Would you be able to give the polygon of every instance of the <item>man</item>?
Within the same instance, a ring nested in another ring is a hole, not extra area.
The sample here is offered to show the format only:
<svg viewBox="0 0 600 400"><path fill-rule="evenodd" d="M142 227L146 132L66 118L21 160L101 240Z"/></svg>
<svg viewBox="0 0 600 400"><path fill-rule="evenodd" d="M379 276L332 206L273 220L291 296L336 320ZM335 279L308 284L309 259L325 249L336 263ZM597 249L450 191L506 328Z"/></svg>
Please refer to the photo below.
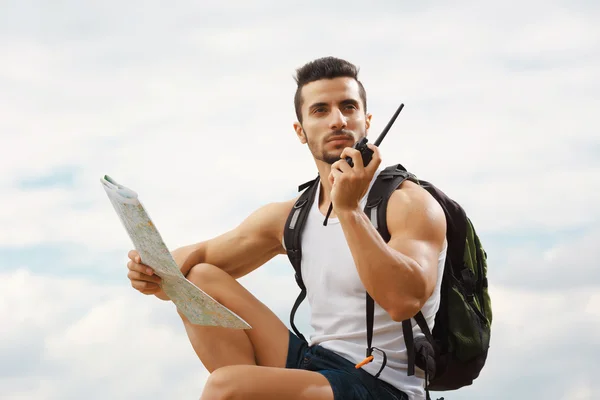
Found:
<svg viewBox="0 0 600 400"><path fill-rule="evenodd" d="M297 71L297 89L295 100L297 119L294 128L300 143L307 144L322 180L303 233L303 275L312 312L312 323L315 333L307 344L290 332L277 316L235 280L251 272L277 255L286 253L283 237L285 223L296 199L265 205L254 212L236 228L215 238L174 250L173 255L184 275L218 301L246 320L254 329L240 330L192 325L180 314L193 348L210 374L201 399L319 400L406 399L424 399L424 380L421 372L409 377L406 373L406 355L401 322L422 310L431 328L439 303L439 293L445 254L445 217L438 203L423 189L411 182L404 182L389 200L387 217L391 240L386 244L363 212L368 191L380 170L381 159L377 147L368 145L374 152L372 161L365 167L359 154L351 145L367 135L372 116L367 112L365 91L357 76L357 68L347 61L329 57L310 62ZM381 365L380 357L360 368L354 367L364 359L366 346L365 289L376 302L373 344L388 355L387 365L378 379L374 377ZM168 300L149 266L142 265L136 252L131 250L128 277L136 290ZM331 202L333 209L326 227L322 223ZM352 157L354 168L345 161L345 157ZM415 325L414 334L421 334Z"/></svg>

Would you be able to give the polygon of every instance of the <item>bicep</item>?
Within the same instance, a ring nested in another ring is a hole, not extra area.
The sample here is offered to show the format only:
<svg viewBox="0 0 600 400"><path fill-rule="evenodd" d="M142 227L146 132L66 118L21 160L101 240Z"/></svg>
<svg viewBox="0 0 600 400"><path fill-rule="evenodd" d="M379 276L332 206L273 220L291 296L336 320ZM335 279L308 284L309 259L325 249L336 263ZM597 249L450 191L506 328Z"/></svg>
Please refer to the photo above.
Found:
<svg viewBox="0 0 600 400"><path fill-rule="evenodd" d="M281 240L284 224L292 204L287 203L272 203L262 207L251 214L234 229L204 243L203 256L204 262L215 265L231 274L235 279L247 274L267 262L275 256L284 252Z"/></svg>
<svg viewBox="0 0 600 400"><path fill-rule="evenodd" d="M420 267L428 294L432 292L437 280L439 255L443 248L446 234L446 222L444 213L438 202L425 190L411 182L405 182L401 188L393 193L388 204L387 223L391 238L387 244L402 255L411 259Z"/></svg>

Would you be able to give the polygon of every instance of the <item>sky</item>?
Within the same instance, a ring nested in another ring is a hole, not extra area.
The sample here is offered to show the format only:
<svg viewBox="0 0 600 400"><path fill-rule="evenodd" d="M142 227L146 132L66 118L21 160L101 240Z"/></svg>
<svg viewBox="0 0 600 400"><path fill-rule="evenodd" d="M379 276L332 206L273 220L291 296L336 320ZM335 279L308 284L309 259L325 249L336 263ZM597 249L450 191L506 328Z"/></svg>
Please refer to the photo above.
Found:
<svg viewBox="0 0 600 400"><path fill-rule="evenodd" d="M173 305L132 290L126 275L127 253L133 246L99 183L105 173L137 192L170 249L204 240L231 229L260 205L295 197L298 185L314 177L317 171L307 148L299 143L293 130L294 69L315 58L332 55L358 64L373 118L370 137L379 134L400 103L406 106L380 148L386 165L400 162L419 177L434 183L466 208L488 253L490 291L494 314L490 352L486 366L472 386L442 394L448 400L483 399L540 399L583 400L599 398L600 316L600 206L600 138L597 119L600 100L600 3L585 0L476 2L406 1L285 2L224 0L219 2L103 1L99 2L2 0L0 6L0 280L0 397L4 399L198 399L208 374L193 351ZM289 310L298 292L287 257L280 255L240 281L288 325ZM308 308L303 304L298 317L300 330L310 333Z"/></svg>

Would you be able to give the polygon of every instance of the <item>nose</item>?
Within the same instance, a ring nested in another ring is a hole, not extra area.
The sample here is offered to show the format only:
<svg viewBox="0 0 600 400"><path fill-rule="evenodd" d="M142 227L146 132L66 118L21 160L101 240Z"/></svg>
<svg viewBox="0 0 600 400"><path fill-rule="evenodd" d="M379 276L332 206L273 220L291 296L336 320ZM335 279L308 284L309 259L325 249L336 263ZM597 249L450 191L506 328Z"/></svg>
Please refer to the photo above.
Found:
<svg viewBox="0 0 600 400"><path fill-rule="evenodd" d="M347 124L347 120L344 114L340 110L336 108L331 112L330 117L330 129L336 131L334 130L338 130L346 128Z"/></svg>

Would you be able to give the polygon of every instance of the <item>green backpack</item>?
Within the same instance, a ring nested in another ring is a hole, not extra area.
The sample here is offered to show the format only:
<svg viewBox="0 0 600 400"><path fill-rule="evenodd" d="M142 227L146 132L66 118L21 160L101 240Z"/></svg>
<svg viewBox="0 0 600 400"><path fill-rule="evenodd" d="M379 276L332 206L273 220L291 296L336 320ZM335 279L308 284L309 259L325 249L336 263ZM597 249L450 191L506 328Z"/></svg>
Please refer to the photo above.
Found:
<svg viewBox="0 0 600 400"><path fill-rule="evenodd" d="M479 375L486 361L490 340L492 316L491 302L488 290L487 271L487 256L471 222L462 207L429 182L419 180L401 165L397 164L386 168L380 173L369 192L364 211L386 242L390 239L386 221L386 211L389 198L404 180L408 179L418 184L429 192L443 208L447 222L447 235L448 247L441 287L440 306L435 318L435 327L431 332L420 310L413 318L426 337L413 338L411 320L404 320L402 324L408 359L408 375L414 375L415 365L425 372L427 399L430 399L428 390L439 391L455 390L471 384ZM294 324L294 316L299 306L307 295L301 272L301 234L319 183L318 177L300 186L299 191L304 191L296 202L287 219L284 235L288 256L295 270L295 277L301 291L291 311L290 318L291 327L300 338L305 339ZM374 301L366 292L367 358L372 359L373 350L380 350L372 347ZM383 364L376 378L386 365L387 357L383 352Z"/></svg>

